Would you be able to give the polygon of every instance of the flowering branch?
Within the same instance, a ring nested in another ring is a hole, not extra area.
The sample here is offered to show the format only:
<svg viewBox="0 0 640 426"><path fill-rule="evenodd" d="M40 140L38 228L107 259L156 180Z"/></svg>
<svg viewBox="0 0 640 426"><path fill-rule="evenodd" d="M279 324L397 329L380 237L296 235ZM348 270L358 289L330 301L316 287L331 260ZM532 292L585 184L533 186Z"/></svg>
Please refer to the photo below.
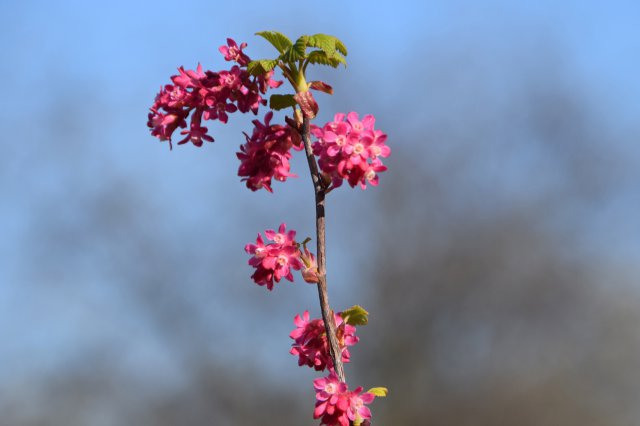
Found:
<svg viewBox="0 0 640 426"><path fill-rule="evenodd" d="M227 38L227 45L219 48L226 61L236 62L230 69L217 72L203 70L200 64L195 71L178 68L179 74L171 77L172 83L161 88L150 111L147 124L152 134L172 146L172 135L179 127L183 136L178 145L190 142L197 147L214 140L202 124L202 119L227 123L229 114L236 112L257 114L260 108L267 105L266 92L283 84L273 79L275 68L279 68L294 90L294 94L272 94L269 99L270 110L292 108L293 118L286 117L286 125L272 124L273 111L267 112L263 121L253 120L254 128L251 135L244 133L246 141L235 155L241 162L237 173L252 191L263 189L273 193L272 180L283 182L296 175L290 172L292 150L305 150L315 194L317 259L306 247L309 237L299 244L295 232L282 223L277 230L268 229L244 248L251 257L248 262L255 270L251 277L255 283L270 290L283 279L294 281L293 271L300 271L304 281L317 285L322 319L310 319L308 310L294 318L295 328L289 336L294 340L290 353L298 358L298 364L311 367L317 371L328 370L329 376L313 380L316 402L313 417L328 426L368 426L371 413L367 406L377 397L385 397L388 389L379 387L363 392L362 386L349 391L343 365L351 360L348 347L357 344L356 326L367 325L369 313L357 305L336 313L329 306L326 273L325 213L326 194L346 182L352 187L378 186L378 174L386 170L381 159L390 155L386 134L374 128L375 118L369 114L360 119L356 112L335 114L334 120L321 127L310 124L320 108L310 90L333 94L331 86L321 81L307 82L305 73L309 64L332 66L346 65L347 48L337 38L323 34L303 35L294 43L281 33L266 31L256 33L273 45L280 54L274 59L251 60L242 50L248 45Z"/></svg>

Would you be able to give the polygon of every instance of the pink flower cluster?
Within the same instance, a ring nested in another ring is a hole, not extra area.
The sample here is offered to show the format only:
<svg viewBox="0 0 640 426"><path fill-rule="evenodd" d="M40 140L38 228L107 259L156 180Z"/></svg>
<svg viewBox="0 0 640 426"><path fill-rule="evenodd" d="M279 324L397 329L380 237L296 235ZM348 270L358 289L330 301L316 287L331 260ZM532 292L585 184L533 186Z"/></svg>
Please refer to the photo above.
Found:
<svg viewBox="0 0 640 426"><path fill-rule="evenodd" d="M327 377L314 380L314 386L316 393L316 403L314 413L314 419L321 419L321 425L336 426L349 426L351 421L371 419L371 414L370 410L366 405L371 403L376 396L371 393L362 393L363 387L358 387L353 391L349 391L346 383L340 382L337 376L333 372Z"/></svg>
<svg viewBox="0 0 640 426"><path fill-rule="evenodd" d="M177 143L181 145L190 141L196 146L202 146L203 141L213 142L213 138L208 133L208 128L201 125L201 120L218 120L224 123L228 122L228 114L239 110L244 113L250 111L256 114L260 105L266 105L266 100L262 97L269 88L279 87L283 82L272 80L273 71L259 77L252 77L245 68L251 59L241 51L247 45L243 42L239 47L233 39L227 39L227 46L223 46L219 49L227 61L234 61L239 65L234 65L231 69L217 72L203 71L200 63L195 71L178 68L179 74L171 77L172 83L161 88L150 111L147 124L153 136L158 137L161 141L168 140L171 148L172 133L179 127L185 129L179 133L185 137ZM187 129L187 119L191 113L191 118Z"/></svg>
<svg viewBox="0 0 640 426"><path fill-rule="evenodd" d="M300 136L298 132L287 125L269 125L274 114L270 111L265 115L264 124L257 120L252 120L255 127L250 138L245 132L246 143L240 147L240 151L236 154L241 163L237 175L243 177L242 181L246 181L247 187L253 191L263 188L272 193L271 182L272 178L283 182L289 177L297 177L290 172L291 148L302 149Z"/></svg>
<svg viewBox="0 0 640 426"><path fill-rule="evenodd" d="M298 362L299 366L306 365L313 368L318 371L323 371L328 367L331 372L333 369L333 363L330 356L329 346L323 319L316 319L310 320L309 312L305 311L302 316L296 315L294 319L294 323L297 328L292 331L290 335L294 342L290 351L291 355L298 356ZM335 314L336 332L338 340L342 353L342 358L344 363L350 362L350 354L347 347L355 345L359 339L355 334L356 328L346 323L343 319L340 314Z"/></svg>
<svg viewBox="0 0 640 426"><path fill-rule="evenodd" d="M375 119L372 115L367 115L360 121L358 114L353 111L346 115L341 113L336 114L333 121L326 124L321 128L313 125L312 134L318 139L313 146L314 154L319 157L319 165L323 173L331 179L334 187L339 187L346 178L350 186L355 187L358 183L364 190L367 183L376 186L378 182L378 173L387 170L380 158L387 158L390 154L390 149L385 143L388 136L381 131L374 129Z"/></svg>
<svg viewBox="0 0 640 426"><path fill-rule="evenodd" d="M318 371L328 369L330 373L328 377L314 379L314 387L316 391L316 403L314 413L314 419L321 419L321 425L336 426L348 426L357 420L363 425L370 425L371 413L366 405L371 403L376 396L370 392L362 393L363 387L358 387L353 391L349 391L347 384L339 380L333 369L333 365L329 352L329 346L323 319L316 319L310 320L309 312L305 311L302 316L296 314L294 321L296 327L289 336L294 340L290 353L297 356L299 366L306 365ZM337 336L342 355L343 362L347 364L350 360L350 355L347 347L356 344L359 339L355 335L355 327L345 322L340 314L335 314Z"/></svg>
<svg viewBox="0 0 640 426"><path fill-rule="evenodd" d="M257 269L251 277L256 283L261 286L266 285L268 290L273 290L274 281L279 282L283 277L292 282L293 278L291 270L300 270L303 265L300 259L300 251L295 240L296 233L294 230L286 231L286 224L282 223L276 233L274 230L266 230L265 235L268 240L273 242L266 244L259 233L255 244L250 243L245 246L245 251L253 256L247 263Z"/></svg>

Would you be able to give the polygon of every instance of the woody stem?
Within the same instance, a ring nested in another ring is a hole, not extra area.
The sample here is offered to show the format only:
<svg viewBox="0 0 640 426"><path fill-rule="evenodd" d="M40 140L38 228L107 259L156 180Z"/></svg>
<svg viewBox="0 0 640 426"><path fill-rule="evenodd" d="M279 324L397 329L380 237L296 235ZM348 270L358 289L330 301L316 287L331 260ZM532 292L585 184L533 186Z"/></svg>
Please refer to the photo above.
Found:
<svg viewBox="0 0 640 426"><path fill-rule="evenodd" d="M301 132L314 188L316 213L316 230L317 252L318 280L317 286L321 310L329 345L330 354L336 374L341 382L346 382L341 352L337 336L334 314L329 305L326 277L326 254L325 231L325 205L326 187L320 175L316 161L311 147L310 132L310 118L304 117Z"/></svg>

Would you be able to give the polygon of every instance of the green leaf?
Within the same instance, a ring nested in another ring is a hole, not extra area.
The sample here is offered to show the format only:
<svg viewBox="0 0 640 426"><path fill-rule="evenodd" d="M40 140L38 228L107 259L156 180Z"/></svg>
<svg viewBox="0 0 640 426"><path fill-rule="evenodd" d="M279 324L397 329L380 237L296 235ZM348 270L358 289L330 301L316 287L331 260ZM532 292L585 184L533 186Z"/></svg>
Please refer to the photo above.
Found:
<svg viewBox="0 0 640 426"><path fill-rule="evenodd" d="M336 42L335 44L336 48L342 55L347 56L348 54L346 46L338 39L336 37Z"/></svg>
<svg viewBox="0 0 640 426"><path fill-rule="evenodd" d="M386 397L389 391L388 390L386 387L376 387L368 390L367 393L369 393L373 394L378 397Z"/></svg>
<svg viewBox="0 0 640 426"><path fill-rule="evenodd" d="M309 53L308 59L309 63L316 64L326 65L331 67L336 68L342 63L346 68L346 61L343 56L337 53L331 58L327 57L326 53L322 51L313 51Z"/></svg>
<svg viewBox="0 0 640 426"><path fill-rule="evenodd" d="M316 34L312 36L309 36L308 43L308 47L315 47L326 53L327 57L332 58L336 51L336 39L335 37L323 34Z"/></svg>
<svg viewBox="0 0 640 426"><path fill-rule="evenodd" d="M318 48L322 51L327 54L327 57L331 58L336 55L336 51L340 53L345 56L347 56L347 50L345 45L336 37L324 34L316 34L310 37L309 35L308 46Z"/></svg>
<svg viewBox="0 0 640 426"><path fill-rule="evenodd" d="M274 31L263 31L261 32L257 32L256 35L263 37L277 49L280 54L284 53L293 44L290 39L281 33Z"/></svg>
<svg viewBox="0 0 640 426"><path fill-rule="evenodd" d="M250 62L247 66L247 70L251 75L256 76L262 75L270 71L278 64L278 60L274 59L263 59L259 60L255 60Z"/></svg>
<svg viewBox="0 0 640 426"><path fill-rule="evenodd" d="M363 308L358 305L355 305L347 309L340 314L346 323L354 326L359 325L368 325L368 312Z"/></svg>
<svg viewBox="0 0 640 426"><path fill-rule="evenodd" d="M297 39L295 43L286 50L280 57L284 62L291 63L298 61L306 57L306 52L308 36L304 35Z"/></svg>
<svg viewBox="0 0 640 426"><path fill-rule="evenodd" d="M292 94L281 95L279 94L273 94L270 98L269 108L276 110L280 110L286 108L295 106L297 103Z"/></svg>

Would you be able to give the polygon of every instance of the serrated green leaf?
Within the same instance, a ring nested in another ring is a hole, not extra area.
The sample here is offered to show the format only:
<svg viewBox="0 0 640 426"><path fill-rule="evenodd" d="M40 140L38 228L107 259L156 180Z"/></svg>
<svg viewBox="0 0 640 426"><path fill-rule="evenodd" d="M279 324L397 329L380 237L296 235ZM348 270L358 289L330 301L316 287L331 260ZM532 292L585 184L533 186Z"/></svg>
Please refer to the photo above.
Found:
<svg viewBox="0 0 640 426"><path fill-rule="evenodd" d="M329 58L332 63L333 68L337 68L339 64L343 64L345 67L345 69L347 65L346 60L343 56L337 53L331 58Z"/></svg>
<svg viewBox="0 0 640 426"><path fill-rule="evenodd" d="M365 309L358 305L355 305L345 310L340 314L346 323L354 326L359 325L368 325L368 313Z"/></svg>
<svg viewBox="0 0 640 426"><path fill-rule="evenodd" d="M286 50L280 57L284 62L290 63L298 61L306 57L306 52L308 36L304 35L297 39L295 43Z"/></svg>
<svg viewBox="0 0 640 426"><path fill-rule="evenodd" d="M386 397L389 391L388 390L386 387L376 387L368 390L367 393L370 393L378 397Z"/></svg>
<svg viewBox="0 0 640 426"><path fill-rule="evenodd" d="M280 110L286 108L295 106L297 103L292 94L281 95L279 94L273 94L270 98L270 102L269 104L270 108L276 110Z"/></svg>
<svg viewBox="0 0 640 426"><path fill-rule="evenodd" d="M283 34L275 31L262 31L255 34L262 37L265 39L277 49L280 54L284 53L293 44L290 39Z"/></svg>
<svg viewBox="0 0 640 426"><path fill-rule="evenodd" d="M251 61L247 66L247 70L251 75L256 76L262 75L270 71L278 64L278 60L274 59L264 59L260 60Z"/></svg>
<svg viewBox="0 0 640 426"><path fill-rule="evenodd" d="M327 57L332 58L336 51L336 39L335 37L323 34L314 34L316 35L309 36L307 45L310 47L315 47L326 53Z"/></svg>
<svg viewBox="0 0 640 426"><path fill-rule="evenodd" d="M346 46L342 43L339 39L335 38L335 46L336 48L342 55L347 56L348 54Z"/></svg>
<svg viewBox="0 0 640 426"><path fill-rule="evenodd" d="M309 63L327 65L331 65L330 61L325 52L318 50L316 50L309 53L308 58Z"/></svg>
<svg viewBox="0 0 640 426"><path fill-rule="evenodd" d="M327 57L326 52L316 50L309 53L308 58L309 63L316 64L326 65L331 67L336 68L342 63L346 68L346 61L343 56L337 53L331 58Z"/></svg>
<svg viewBox="0 0 640 426"><path fill-rule="evenodd" d="M303 35L298 38L294 44L295 49L302 55L305 53L309 37L310 36L304 35Z"/></svg>

